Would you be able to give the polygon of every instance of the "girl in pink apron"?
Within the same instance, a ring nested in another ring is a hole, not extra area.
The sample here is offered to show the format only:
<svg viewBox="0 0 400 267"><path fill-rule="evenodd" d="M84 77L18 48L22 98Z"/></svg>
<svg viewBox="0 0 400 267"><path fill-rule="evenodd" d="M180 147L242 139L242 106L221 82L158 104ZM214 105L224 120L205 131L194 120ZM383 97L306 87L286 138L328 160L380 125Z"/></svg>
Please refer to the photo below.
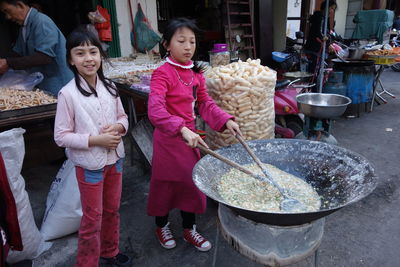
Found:
<svg viewBox="0 0 400 267"><path fill-rule="evenodd" d="M161 245L165 248L170 249L176 246L176 242L169 227L168 214L173 209L179 209L182 217L183 235L185 241L193 245L200 251L209 251L212 244L197 231L195 221L195 214L205 213L206 207L206 196L196 188L192 179L192 169L200 158L200 152L196 147L198 143L207 146L195 130L195 104L204 121L213 129L220 132L228 128L232 134L240 134L239 125L233 121L233 117L219 108L208 95L202 70L196 63L191 60L195 52L196 44L195 33L198 29L193 21L185 18L179 18L169 22L163 35L162 44L167 51L168 55L164 64L154 71L151 82L151 91L148 103L148 116L155 128L153 139L152 173L148 203L148 215L155 216L156 228L156 235Z"/></svg>

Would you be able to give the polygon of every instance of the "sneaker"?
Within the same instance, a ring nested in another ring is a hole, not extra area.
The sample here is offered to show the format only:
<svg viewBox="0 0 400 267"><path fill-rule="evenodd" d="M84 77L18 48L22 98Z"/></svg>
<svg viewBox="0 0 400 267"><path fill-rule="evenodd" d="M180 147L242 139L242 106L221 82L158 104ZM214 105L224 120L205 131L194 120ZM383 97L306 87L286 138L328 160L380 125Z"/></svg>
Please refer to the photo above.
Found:
<svg viewBox="0 0 400 267"><path fill-rule="evenodd" d="M176 242L169 227L169 223L170 225L169 221L165 226L161 228L159 227L156 228L156 235L162 247L166 248L167 249L171 249L175 247L176 246Z"/></svg>
<svg viewBox="0 0 400 267"><path fill-rule="evenodd" d="M101 257L101 258L109 264L111 264L115 266L131 266L132 264L132 260L129 256L119 253L117 255L111 258Z"/></svg>
<svg viewBox="0 0 400 267"><path fill-rule="evenodd" d="M183 236L185 241L193 245L200 251L207 251L211 249L211 243L200 234L196 231L196 225L193 225L193 229L184 229L184 234Z"/></svg>

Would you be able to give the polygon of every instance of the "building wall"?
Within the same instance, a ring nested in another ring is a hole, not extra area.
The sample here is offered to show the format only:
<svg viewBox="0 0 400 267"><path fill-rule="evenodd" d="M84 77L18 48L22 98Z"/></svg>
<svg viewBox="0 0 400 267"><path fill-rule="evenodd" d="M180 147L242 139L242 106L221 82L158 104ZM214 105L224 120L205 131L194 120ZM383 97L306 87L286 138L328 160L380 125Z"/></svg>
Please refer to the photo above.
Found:
<svg viewBox="0 0 400 267"><path fill-rule="evenodd" d="M353 22L354 17L358 11L362 10L363 6L363 0L348 0L348 7L346 19L346 24L344 37L347 38L351 38L351 37L356 26L355 25Z"/></svg>
<svg viewBox="0 0 400 267"><path fill-rule="evenodd" d="M287 17L301 17L302 4L301 1L297 0L288 0L287 3ZM287 25L286 36L291 37L289 38L295 39L295 33L300 30L300 24L301 26L300 20L287 20Z"/></svg>
<svg viewBox="0 0 400 267"><path fill-rule="evenodd" d="M335 30L337 33L343 37L345 36L346 21L348 8L348 0L337 0L338 8L335 15L335 22L336 20Z"/></svg>
<svg viewBox="0 0 400 267"><path fill-rule="evenodd" d="M287 12L287 1L273 1L273 50L276 51L281 51L285 50L286 44L286 40Z"/></svg>
<svg viewBox="0 0 400 267"><path fill-rule="evenodd" d="M335 22L336 20L335 30L337 33L343 37L345 36L346 26L346 22L349 2L351 2L351 0L336 0L336 2L338 7L335 14ZM319 10L320 6L323 1L324 0L314 0L315 5L315 9L313 10Z"/></svg>
<svg viewBox="0 0 400 267"><path fill-rule="evenodd" d="M116 5L119 31L121 50L121 56L128 56L134 52L134 50L131 43L130 36L132 29L132 24L130 16L128 1L124 0L116 0ZM130 0L132 8L133 21L137 11L137 3L140 3L144 13L147 17L153 29L157 32L158 27L157 22L157 9L156 0ZM158 46L154 49L158 52Z"/></svg>

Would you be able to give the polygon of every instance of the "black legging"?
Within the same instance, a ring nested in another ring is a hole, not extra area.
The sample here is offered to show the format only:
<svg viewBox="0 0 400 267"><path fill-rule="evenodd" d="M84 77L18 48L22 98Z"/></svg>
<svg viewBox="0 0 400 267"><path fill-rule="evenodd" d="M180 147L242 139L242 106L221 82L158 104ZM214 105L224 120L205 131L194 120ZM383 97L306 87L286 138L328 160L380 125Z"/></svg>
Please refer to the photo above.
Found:
<svg viewBox="0 0 400 267"><path fill-rule="evenodd" d="M184 229L192 229L194 224L195 224L195 214L193 213L188 212L180 211L182 219L182 225ZM161 228L165 226L168 222L168 214L165 216L156 216L155 219L156 225Z"/></svg>

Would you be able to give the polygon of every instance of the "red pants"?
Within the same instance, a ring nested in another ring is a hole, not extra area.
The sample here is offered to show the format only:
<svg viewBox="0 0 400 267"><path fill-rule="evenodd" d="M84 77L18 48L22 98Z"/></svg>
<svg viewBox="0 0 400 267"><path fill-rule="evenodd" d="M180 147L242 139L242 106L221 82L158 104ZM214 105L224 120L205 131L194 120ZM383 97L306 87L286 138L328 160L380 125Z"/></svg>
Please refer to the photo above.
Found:
<svg viewBox="0 0 400 267"><path fill-rule="evenodd" d="M120 219L119 212L122 184L122 168L123 160L119 159L115 164L106 166L102 169L93 171L84 169L80 167L76 167L76 174L80 191L83 215L80 226L79 231L78 252L75 266L84 267L98 267L99 261L99 257L115 257L119 252L119 231Z"/></svg>

